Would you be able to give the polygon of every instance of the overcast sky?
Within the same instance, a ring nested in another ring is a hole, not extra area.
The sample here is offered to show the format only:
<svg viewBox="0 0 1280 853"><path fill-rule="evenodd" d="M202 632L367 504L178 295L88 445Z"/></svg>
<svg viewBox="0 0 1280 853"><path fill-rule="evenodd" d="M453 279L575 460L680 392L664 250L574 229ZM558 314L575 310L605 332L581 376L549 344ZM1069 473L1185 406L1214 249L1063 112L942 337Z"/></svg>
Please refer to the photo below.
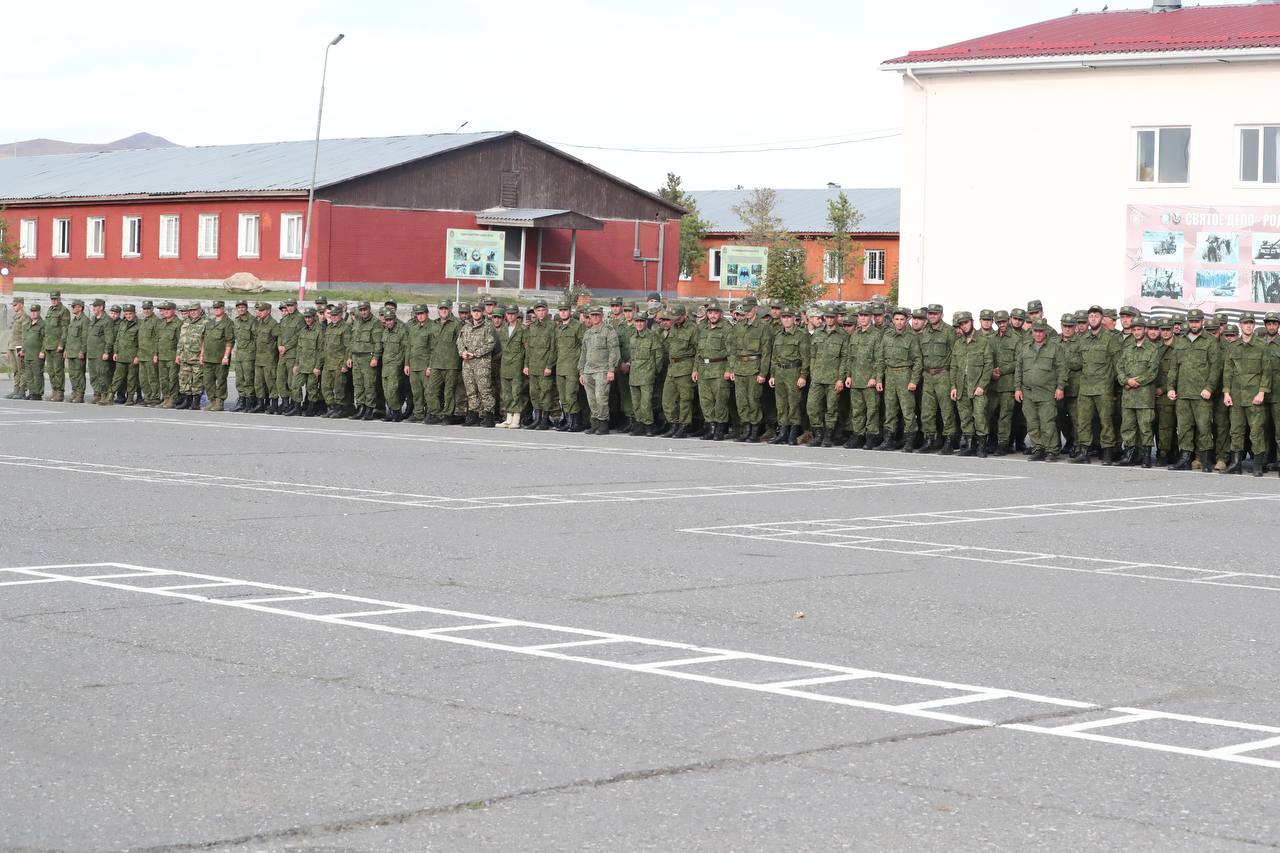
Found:
<svg viewBox="0 0 1280 853"><path fill-rule="evenodd" d="M340 31L347 39L330 53L324 136L372 136L450 132L466 121L468 130L516 129L543 139L645 188L655 188L669 170L682 175L687 188L859 186L897 186L900 179L900 75L877 70L881 60L1067 14L1081 0L810 0L802 3L759 0L486 0L474 3L410 0L179 3L137 0L126 5L66 0L49 7L41 3L8 4L4 48L8 106L0 135L6 139L47 138L101 143L146 130L186 146L312 138L324 45ZM795 150L742 154L679 154L670 150L789 146ZM632 153L571 146L664 149L662 153ZM1111 8L1146 8L1150 3L1121 0ZM827 143L877 136L885 138L833 146Z"/></svg>

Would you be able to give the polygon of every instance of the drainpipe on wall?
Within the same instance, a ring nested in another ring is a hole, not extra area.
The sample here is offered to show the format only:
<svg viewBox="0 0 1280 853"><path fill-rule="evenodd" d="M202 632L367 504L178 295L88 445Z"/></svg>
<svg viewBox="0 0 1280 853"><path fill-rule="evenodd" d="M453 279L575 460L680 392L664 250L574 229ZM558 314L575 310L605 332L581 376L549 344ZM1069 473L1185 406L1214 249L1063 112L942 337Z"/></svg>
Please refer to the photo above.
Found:
<svg viewBox="0 0 1280 853"><path fill-rule="evenodd" d="M921 181L921 213L920 232L918 236L919 258L920 292L922 297L925 277L925 253L924 249L927 218L928 160L928 140L929 96L927 88L918 80L913 69L908 68L905 75L919 90L924 98L924 115L923 130L924 138L922 142L923 158ZM899 276L899 301L902 301L901 284L901 276Z"/></svg>

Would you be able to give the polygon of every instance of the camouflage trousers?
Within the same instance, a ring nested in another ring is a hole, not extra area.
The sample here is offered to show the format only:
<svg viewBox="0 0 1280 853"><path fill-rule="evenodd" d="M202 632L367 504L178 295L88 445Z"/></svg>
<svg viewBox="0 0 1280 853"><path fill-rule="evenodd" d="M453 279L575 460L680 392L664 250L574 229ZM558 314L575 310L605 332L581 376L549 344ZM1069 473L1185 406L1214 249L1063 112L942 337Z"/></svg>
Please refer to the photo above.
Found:
<svg viewBox="0 0 1280 853"><path fill-rule="evenodd" d="M874 387L850 388L850 405L849 422L852 433L856 435L878 434L881 430L880 403L881 394Z"/></svg>
<svg viewBox="0 0 1280 853"><path fill-rule="evenodd" d="M1176 449L1177 422L1176 403L1162 395L1156 399L1156 421L1155 430L1157 447L1162 454L1167 454Z"/></svg>
<svg viewBox="0 0 1280 853"><path fill-rule="evenodd" d="M253 357L241 357L238 352L233 359L234 374L236 378L235 385L237 396L246 398L254 396L254 377L255 369Z"/></svg>
<svg viewBox="0 0 1280 853"><path fill-rule="evenodd" d="M161 400L175 397L178 393L179 368L172 359L162 359L158 365L158 380L157 387Z"/></svg>
<svg viewBox="0 0 1280 853"><path fill-rule="evenodd" d="M1230 415L1230 452L1244 452L1246 437L1255 457L1266 458L1268 448L1267 429L1267 405L1241 405L1237 398L1233 398L1233 406L1229 407Z"/></svg>
<svg viewBox="0 0 1280 853"><path fill-rule="evenodd" d="M384 361L382 365L382 386L385 405L394 412L398 412L401 408L403 403L400 392L401 382L404 378L404 363L399 361Z"/></svg>
<svg viewBox="0 0 1280 853"><path fill-rule="evenodd" d="M759 375L755 373L747 374L735 374L736 378L734 383L737 412L740 420L745 423L759 423L763 422L762 398L765 385L759 381Z"/></svg>
<svg viewBox="0 0 1280 853"><path fill-rule="evenodd" d="M1231 413L1231 407L1226 407L1221 390L1214 393L1213 402L1214 448L1217 459L1223 459L1232 449L1233 417Z"/></svg>
<svg viewBox="0 0 1280 853"><path fill-rule="evenodd" d="M10 368L14 381L15 390L25 390L26 384L26 372L23 360L18 357L16 348L11 347L6 351L7 363Z"/></svg>
<svg viewBox="0 0 1280 853"><path fill-rule="evenodd" d="M276 384L278 395L282 397L288 397L292 394L294 369L297 362L297 358L287 355L292 351L286 350L286 356L279 359L277 363Z"/></svg>
<svg viewBox="0 0 1280 853"><path fill-rule="evenodd" d="M611 385L605 372L584 373L583 386L586 393L589 410L592 418L599 420L608 420L610 416L610 407L609 402Z"/></svg>
<svg viewBox="0 0 1280 853"><path fill-rule="evenodd" d="M988 435L989 425L987 414L987 395L975 396L971 390L959 394L956 402L959 418L959 430L962 435L980 437L984 438Z"/></svg>
<svg viewBox="0 0 1280 853"><path fill-rule="evenodd" d="M89 361L87 365L90 382L96 399L107 395L109 391L112 377L112 362L104 361L97 357Z"/></svg>
<svg viewBox="0 0 1280 853"><path fill-rule="evenodd" d="M1078 397L1073 419L1077 443L1086 448L1092 446L1095 440L1094 421L1096 416L1099 426L1098 441L1101 448L1115 448L1117 439L1114 422L1116 403L1114 395L1110 393L1092 395L1082 394Z"/></svg>
<svg viewBox="0 0 1280 853"><path fill-rule="evenodd" d="M153 362L154 354L140 354L139 375L139 383L144 400L152 402L158 399L158 365Z"/></svg>
<svg viewBox="0 0 1280 853"><path fill-rule="evenodd" d="M24 358L24 364L26 371L26 377L25 386L28 393L43 397L44 387L44 381L43 362L33 353L28 353Z"/></svg>
<svg viewBox="0 0 1280 853"><path fill-rule="evenodd" d="M1057 422L1057 401L1052 399L1045 401L1032 401L1024 398L1022 409L1027 422L1027 434L1029 445L1052 453L1057 453L1060 448L1060 435Z"/></svg>
<svg viewBox="0 0 1280 853"><path fill-rule="evenodd" d="M800 376L798 368L790 368L775 368L772 377L775 382L774 393L777 423L782 426L799 426L801 419L801 405L804 391L796 385Z"/></svg>
<svg viewBox="0 0 1280 853"><path fill-rule="evenodd" d="M948 370L942 369L939 373L931 374L926 369L923 379L920 416L923 432L927 435L935 435L950 436L955 434L956 424L954 405L950 398L951 381Z"/></svg>
<svg viewBox="0 0 1280 853"><path fill-rule="evenodd" d="M85 392L86 388L86 361L71 355L67 360L66 369L70 382L71 389L73 394L82 396Z"/></svg>
<svg viewBox="0 0 1280 853"><path fill-rule="evenodd" d="M130 360L116 363L111 389L115 395L125 394L126 402L133 402L139 391L139 366Z"/></svg>
<svg viewBox="0 0 1280 853"><path fill-rule="evenodd" d="M319 368L309 369L303 369L295 364L291 381L291 397L296 402L302 402L305 394L305 401L309 403L316 403L322 399L321 386L321 377Z"/></svg>
<svg viewBox="0 0 1280 853"><path fill-rule="evenodd" d="M179 366L179 393L183 395L199 395L203 389L203 366L197 362L184 363Z"/></svg>
<svg viewBox="0 0 1280 853"><path fill-rule="evenodd" d="M512 377L505 377L500 379L501 404L502 411L508 414L523 413L529 402L528 385L527 378L521 372Z"/></svg>
<svg viewBox="0 0 1280 853"><path fill-rule="evenodd" d="M693 421L693 405L695 386L689 375L677 376L668 375L662 390L662 408L665 419L669 423L690 425Z"/></svg>
<svg viewBox="0 0 1280 853"><path fill-rule="evenodd" d="M710 365L710 372L700 376L697 384L698 396L705 421L709 423L729 423L729 399L730 383L723 378L722 370L716 370L721 365Z"/></svg>
<svg viewBox="0 0 1280 853"><path fill-rule="evenodd" d="M490 358L486 356L468 359L462 365L462 379L466 391L468 411L478 414L488 414L493 412L495 405L492 382L493 372Z"/></svg>
<svg viewBox="0 0 1280 853"><path fill-rule="evenodd" d="M345 366L337 363L329 363L323 368L322 375L323 396L327 403L332 406L350 405L352 400L350 394L350 385Z"/></svg>
<svg viewBox="0 0 1280 853"><path fill-rule="evenodd" d="M229 366L218 363L211 363L205 362L202 367L202 377L204 386L210 400L226 401L228 393L228 380Z"/></svg>
<svg viewBox="0 0 1280 853"><path fill-rule="evenodd" d="M814 382L809 385L809 393L807 411L811 426L816 429L831 429L836 426L839 408L838 391L833 383Z"/></svg>
<svg viewBox="0 0 1280 853"><path fill-rule="evenodd" d="M49 378L53 395L62 394L65 390L65 369L64 354L59 352L46 352L45 368Z"/></svg>
<svg viewBox="0 0 1280 853"><path fill-rule="evenodd" d="M277 396L277 389L275 384L276 372L276 362L255 363L254 380L253 379L254 396L260 399L271 399Z"/></svg>
<svg viewBox="0 0 1280 853"><path fill-rule="evenodd" d="M562 375L556 374L556 385L561 405L561 409L564 414L578 414L582 410L579 395L579 386L577 373Z"/></svg>
<svg viewBox="0 0 1280 853"><path fill-rule="evenodd" d="M528 378L529 382L529 396L532 407L540 411L549 411L555 406L555 376L545 376L543 372L545 368L541 366L534 367L530 365Z"/></svg>
<svg viewBox="0 0 1280 853"><path fill-rule="evenodd" d="M631 384L625 389L630 399L633 420L648 426L654 423L653 391L654 387L652 382L642 382L637 384Z"/></svg>
<svg viewBox="0 0 1280 853"><path fill-rule="evenodd" d="M884 428L886 432L895 432L900 422L904 436L911 437L918 431L918 420L915 393L908 390L909 368L887 368L884 385Z"/></svg>
<svg viewBox="0 0 1280 853"><path fill-rule="evenodd" d="M429 379L424 368L410 370L410 390L412 398L412 417L418 420L423 419L428 412L427 397L427 390Z"/></svg>
<svg viewBox="0 0 1280 853"><path fill-rule="evenodd" d="M1002 444L1009 444L1012 437L1013 417L1017 404L1014 395L1014 390L989 392L991 399L989 404L990 414L995 427L996 440Z"/></svg>
<svg viewBox="0 0 1280 853"><path fill-rule="evenodd" d="M458 371L439 368L434 368L428 378L426 392L427 412L438 417L448 417L454 415L455 401L455 393Z"/></svg>
<svg viewBox="0 0 1280 853"><path fill-rule="evenodd" d="M1122 407L1120 437L1123 446L1129 448L1147 448L1154 445L1154 432L1155 408L1142 408Z"/></svg>
<svg viewBox="0 0 1280 853"><path fill-rule="evenodd" d="M1178 447L1182 452L1210 451L1214 449L1213 423L1213 402L1196 396L1189 398L1180 395L1176 401L1178 433Z"/></svg>

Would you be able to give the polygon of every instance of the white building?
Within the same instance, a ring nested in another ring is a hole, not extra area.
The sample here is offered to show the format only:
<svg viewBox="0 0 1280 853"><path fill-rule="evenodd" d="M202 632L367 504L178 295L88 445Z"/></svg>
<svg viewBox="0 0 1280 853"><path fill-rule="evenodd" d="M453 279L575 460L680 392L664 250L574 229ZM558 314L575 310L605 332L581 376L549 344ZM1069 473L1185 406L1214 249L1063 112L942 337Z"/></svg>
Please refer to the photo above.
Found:
<svg viewBox="0 0 1280 853"><path fill-rule="evenodd" d="M1280 2L1185 8L1176 0L1158 0L1152 9L1078 14L890 60L881 67L903 75L905 113L900 300L907 305L942 302L947 310L1012 307L1040 297L1050 317L1093 304L1242 309L1280 300Z"/></svg>

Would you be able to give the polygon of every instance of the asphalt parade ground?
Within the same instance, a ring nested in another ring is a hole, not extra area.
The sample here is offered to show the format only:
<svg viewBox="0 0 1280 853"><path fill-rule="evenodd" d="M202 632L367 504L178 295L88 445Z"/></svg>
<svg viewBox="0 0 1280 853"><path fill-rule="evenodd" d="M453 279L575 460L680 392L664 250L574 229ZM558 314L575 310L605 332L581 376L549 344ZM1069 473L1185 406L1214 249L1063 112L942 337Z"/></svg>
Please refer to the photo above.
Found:
<svg viewBox="0 0 1280 853"><path fill-rule="evenodd" d="M0 848L24 850L1171 850L1280 849L1280 569L1272 540L1280 514L1280 478L1239 476L811 448L25 402L0 401L0 685Z"/></svg>

